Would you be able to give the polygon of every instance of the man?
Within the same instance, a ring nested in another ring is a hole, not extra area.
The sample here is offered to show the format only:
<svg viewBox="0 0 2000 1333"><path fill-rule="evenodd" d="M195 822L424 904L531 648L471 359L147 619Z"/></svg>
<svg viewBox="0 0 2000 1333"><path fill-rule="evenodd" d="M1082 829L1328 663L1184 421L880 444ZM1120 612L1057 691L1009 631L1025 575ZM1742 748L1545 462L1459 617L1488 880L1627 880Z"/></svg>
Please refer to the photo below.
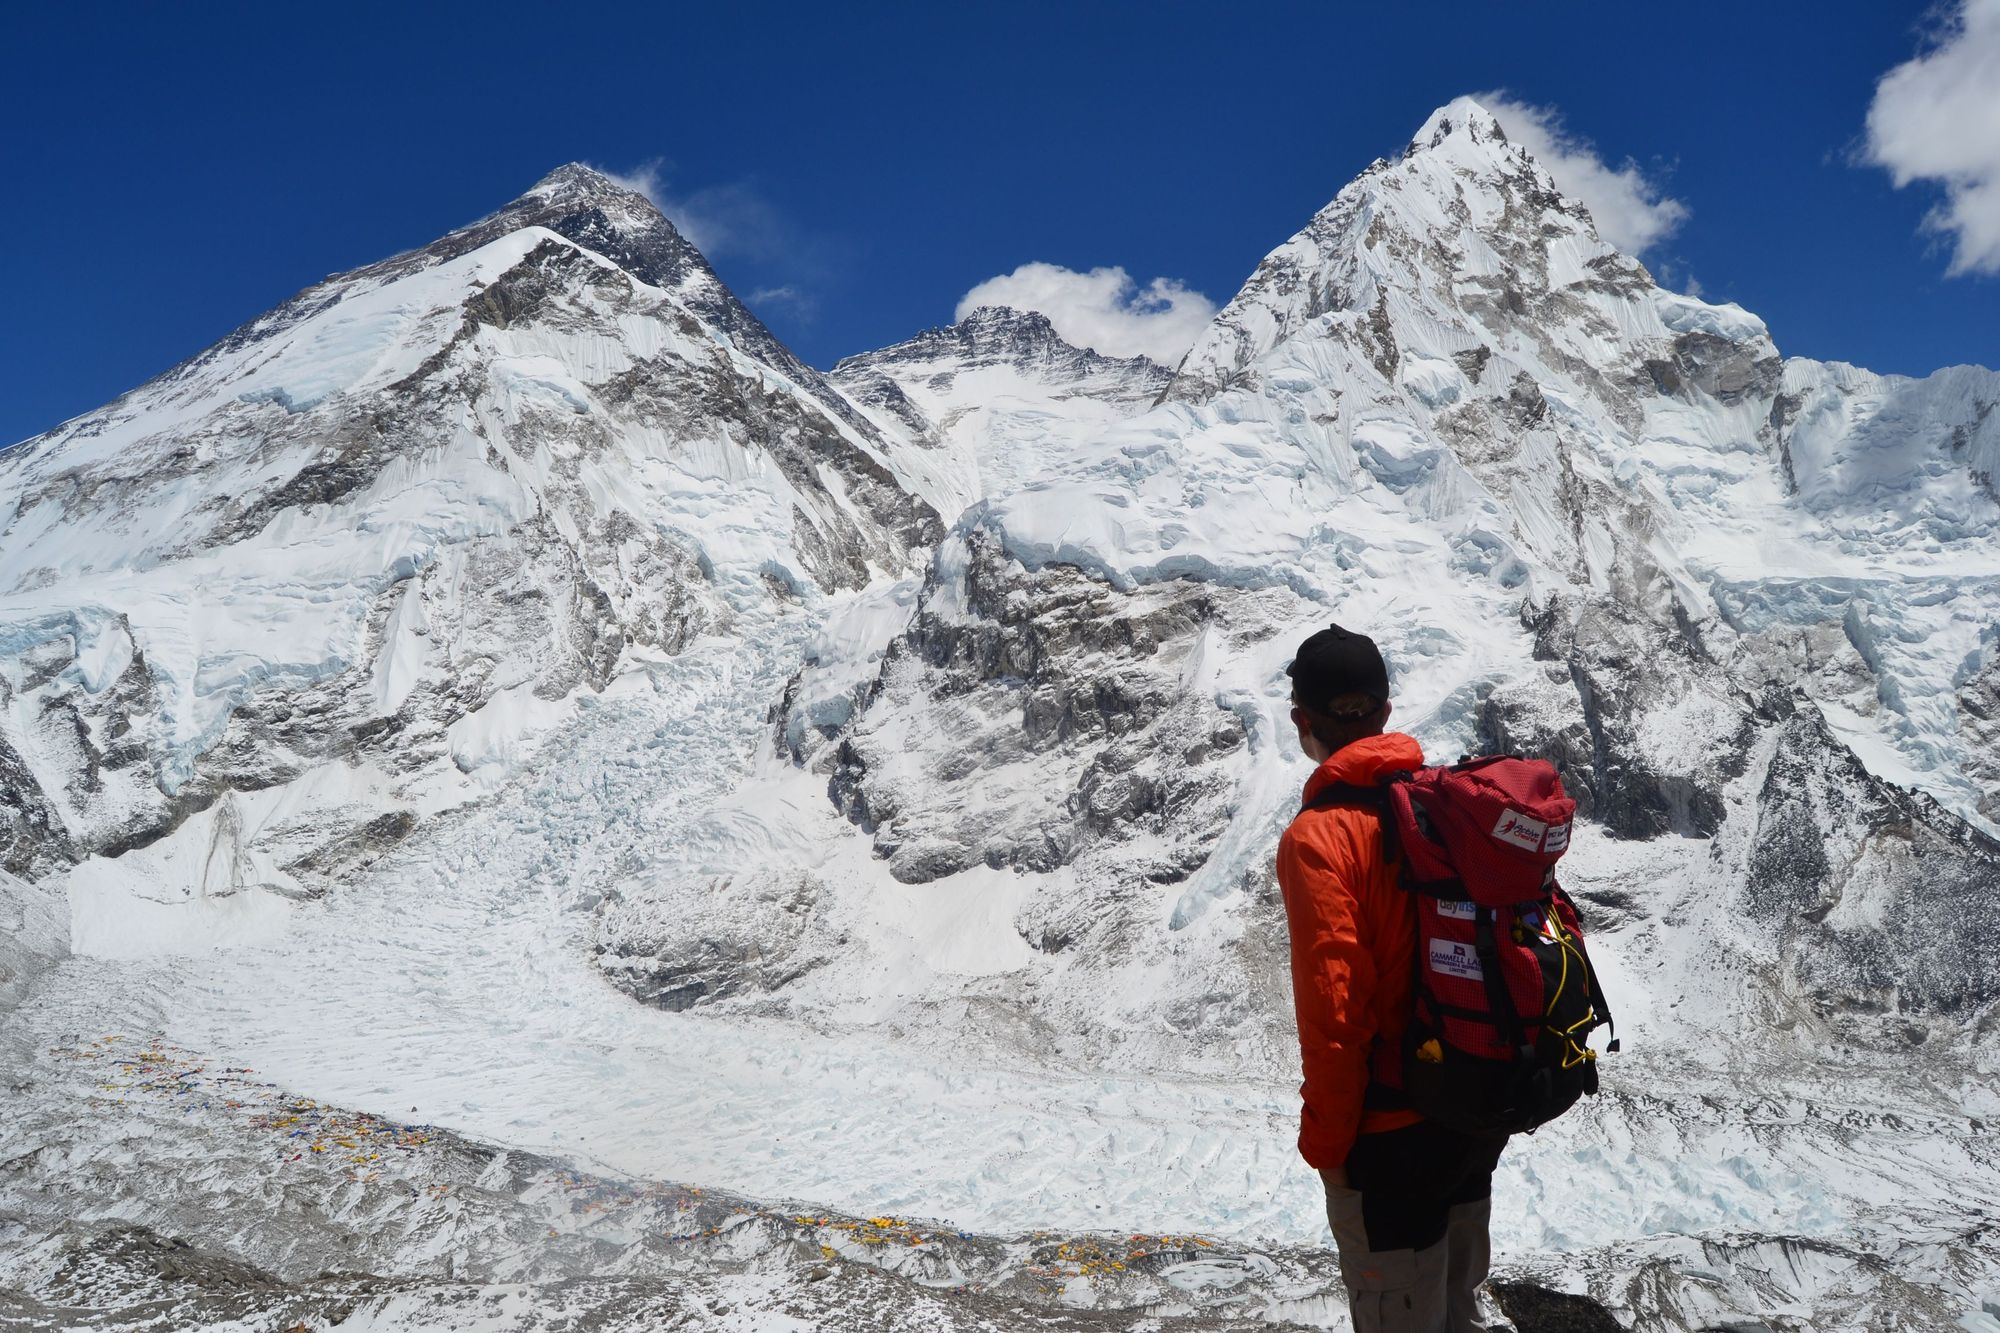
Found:
<svg viewBox="0 0 2000 1333"><path fill-rule="evenodd" d="M1411 1014L1417 948L1415 904L1398 882L1398 863L1385 853L1379 813L1364 801L1311 806L1333 783L1371 788L1390 774L1423 766L1422 750L1410 736L1384 731L1391 712L1386 666L1373 640L1335 625L1304 640L1287 672L1292 682L1292 716L1302 750L1318 764L1305 786L1305 804L1278 844L1277 873L1289 924L1295 1006L1304 1067L1299 1152L1323 1177L1330 1220L1356 1333L1478 1333L1477 1288L1488 1272L1491 1175L1505 1140L1472 1138L1418 1116L1400 1094L1400 1043Z"/></svg>

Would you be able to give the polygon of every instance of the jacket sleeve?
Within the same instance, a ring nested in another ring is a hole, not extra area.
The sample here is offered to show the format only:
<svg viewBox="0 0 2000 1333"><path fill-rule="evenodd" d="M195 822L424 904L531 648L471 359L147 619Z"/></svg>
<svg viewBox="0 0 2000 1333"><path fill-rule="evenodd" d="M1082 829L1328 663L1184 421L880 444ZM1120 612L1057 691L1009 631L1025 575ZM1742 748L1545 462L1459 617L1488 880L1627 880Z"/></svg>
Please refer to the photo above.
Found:
<svg viewBox="0 0 2000 1333"><path fill-rule="evenodd" d="M1343 1165L1358 1131L1369 1074L1369 1055L1375 1032L1373 1013L1377 974L1374 956L1362 939L1359 894L1367 870L1357 849L1336 825L1325 829L1325 837L1302 837L1290 829L1280 842L1277 870L1290 932L1293 991L1304 1073L1299 1151L1310 1166L1325 1170Z"/></svg>

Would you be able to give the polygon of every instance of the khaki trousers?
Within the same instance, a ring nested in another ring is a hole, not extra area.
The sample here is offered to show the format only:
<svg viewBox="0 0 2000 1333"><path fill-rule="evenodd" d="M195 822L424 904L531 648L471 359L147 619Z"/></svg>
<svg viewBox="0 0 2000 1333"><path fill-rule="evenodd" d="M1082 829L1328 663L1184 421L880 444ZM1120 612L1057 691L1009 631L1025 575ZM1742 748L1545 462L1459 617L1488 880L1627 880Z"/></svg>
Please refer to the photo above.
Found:
<svg viewBox="0 0 2000 1333"><path fill-rule="evenodd" d="M1327 1208L1355 1333L1488 1333L1480 1317L1478 1292L1490 1269L1490 1172L1500 1153L1500 1142L1471 1140L1428 1125L1362 1137L1348 1161L1347 1184L1324 1179Z"/></svg>

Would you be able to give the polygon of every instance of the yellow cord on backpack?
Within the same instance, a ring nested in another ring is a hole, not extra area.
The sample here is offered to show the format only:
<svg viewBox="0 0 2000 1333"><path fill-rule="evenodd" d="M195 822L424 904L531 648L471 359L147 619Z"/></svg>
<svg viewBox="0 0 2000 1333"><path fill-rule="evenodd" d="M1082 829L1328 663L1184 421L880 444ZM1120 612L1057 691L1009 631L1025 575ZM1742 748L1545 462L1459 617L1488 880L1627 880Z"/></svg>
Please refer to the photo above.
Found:
<svg viewBox="0 0 2000 1333"><path fill-rule="evenodd" d="M1545 1009L1543 1026L1555 1032L1562 1040L1565 1047L1560 1067L1565 1070L1596 1059L1596 1053L1578 1038L1578 1029L1582 1030L1585 1037L1598 1020L1593 1003L1582 1018L1566 1029L1553 1029L1549 1021L1569 982L1570 960L1574 955L1579 973L1587 973L1589 964L1576 943L1575 936L1565 930L1556 914L1551 911L1543 915L1552 939L1561 949L1562 970Z"/></svg>

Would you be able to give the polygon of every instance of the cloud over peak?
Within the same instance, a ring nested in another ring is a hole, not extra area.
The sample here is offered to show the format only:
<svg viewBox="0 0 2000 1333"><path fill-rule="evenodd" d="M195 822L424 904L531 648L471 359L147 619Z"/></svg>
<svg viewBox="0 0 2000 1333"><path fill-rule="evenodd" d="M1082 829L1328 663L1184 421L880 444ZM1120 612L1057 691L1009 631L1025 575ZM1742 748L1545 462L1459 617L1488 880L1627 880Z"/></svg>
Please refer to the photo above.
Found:
<svg viewBox="0 0 2000 1333"><path fill-rule="evenodd" d="M977 284L959 301L953 318L960 321L980 306L1005 306L1042 313L1065 341L1111 357L1142 355L1170 367L1178 362L1216 313L1215 302L1176 279L1155 277L1141 288L1122 266L1098 267L1083 273L1051 263L1031 262Z"/></svg>
<svg viewBox="0 0 2000 1333"><path fill-rule="evenodd" d="M1925 219L1927 229L1952 238L1950 275L2000 273L2000 0L1961 0L1930 49L1889 71L1879 82L1868 115L1864 160L1888 170L1898 188L1921 179L1942 185L1945 196Z"/></svg>
<svg viewBox="0 0 2000 1333"><path fill-rule="evenodd" d="M1477 100L1495 117L1510 140L1523 146L1550 174L1561 191L1586 206L1602 239L1631 255L1641 255L1676 231L1691 213L1686 204L1669 196L1630 159L1615 167L1608 163L1592 144L1569 131L1556 108L1527 104L1499 90L1478 95Z"/></svg>
<svg viewBox="0 0 2000 1333"><path fill-rule="evenodd" d="M684 193L671 189L662 159L652 159L626 172L598 168L610 181L647 197L699 251L711 259L727 252L762 258L787 248L788 229L770 204L749 184L733 183L706 186Z"/></svg>

